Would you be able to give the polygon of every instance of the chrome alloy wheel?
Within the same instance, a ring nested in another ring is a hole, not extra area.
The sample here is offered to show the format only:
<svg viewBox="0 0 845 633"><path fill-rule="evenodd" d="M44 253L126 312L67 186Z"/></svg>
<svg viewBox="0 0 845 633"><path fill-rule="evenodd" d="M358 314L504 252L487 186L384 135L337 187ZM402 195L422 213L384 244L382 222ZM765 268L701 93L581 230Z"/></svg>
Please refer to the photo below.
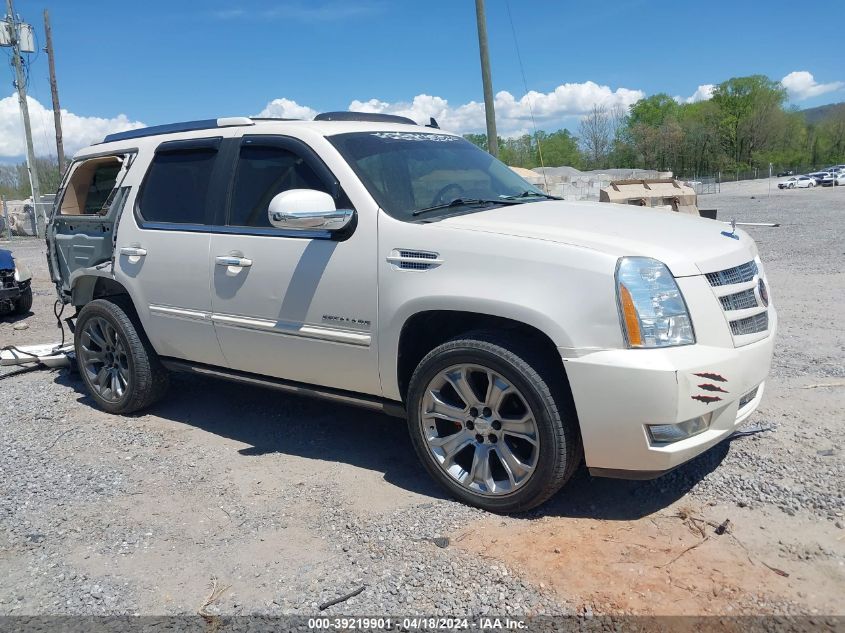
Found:
<svg viewBox="0 0 845 633"><path fill-rule="evenodd" d="M82 363L89 385L103 399L110 402L118 402L124 395L129 381L129 363L125 343L114 327L106 319L95 317L87 321L81 334L80 349Z"/></svg>
<svg viewBox="0 0 845 633"><path fill-rule="evenodd" d="M443 471L463 487L477 494L496 496L510 494L525 484L534 473L539 458L539 434L534 416L524 397L511 383L498 373L479 365L459 364L440 371L429 383L420 404L420 421L422 434L435 461Z"/></svg>

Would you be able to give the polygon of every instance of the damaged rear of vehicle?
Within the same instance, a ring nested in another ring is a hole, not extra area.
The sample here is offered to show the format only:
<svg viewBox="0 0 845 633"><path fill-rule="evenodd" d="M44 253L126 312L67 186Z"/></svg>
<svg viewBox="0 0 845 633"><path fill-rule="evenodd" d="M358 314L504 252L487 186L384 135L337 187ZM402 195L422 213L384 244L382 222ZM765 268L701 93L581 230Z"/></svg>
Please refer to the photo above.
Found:
<svg viewBox="0 0 845 633"><path fill-rule="evenodd" d="M68 171L56 202L47 235L48 247L48 262L52 279L63 302L78 306L86 302L79 295L90 297L97 293L108 294L107 286L111 278L110 269L113 262L117 225L128 191L122 184L134 157L134 152L87 157L73 162Z"/></svg>

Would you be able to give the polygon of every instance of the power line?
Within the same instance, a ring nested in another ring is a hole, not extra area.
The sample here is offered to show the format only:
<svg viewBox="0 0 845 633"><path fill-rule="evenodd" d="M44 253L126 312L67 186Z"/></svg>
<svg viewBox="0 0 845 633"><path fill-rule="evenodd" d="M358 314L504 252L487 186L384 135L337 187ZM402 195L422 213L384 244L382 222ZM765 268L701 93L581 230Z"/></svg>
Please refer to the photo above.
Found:
<svg viewBox="0 0 845 633"><path fill-rule="evenodd" d="M546 176L541 144L533 112L533 108L531 103L530 90L529 92L527 81L516 32L512 15L509 0L505 0L508 15L512 32L520 70L522 75L526 98L528 105L536 142L538 146L538 150L544 182L547 192L548 190L548 184Z"/></svg>

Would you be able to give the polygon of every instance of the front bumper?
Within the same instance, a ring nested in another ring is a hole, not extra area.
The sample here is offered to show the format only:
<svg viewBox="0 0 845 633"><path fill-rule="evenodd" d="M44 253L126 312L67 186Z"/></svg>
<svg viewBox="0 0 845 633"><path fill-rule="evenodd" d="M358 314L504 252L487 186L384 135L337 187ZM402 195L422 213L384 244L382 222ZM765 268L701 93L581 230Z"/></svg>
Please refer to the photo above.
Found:
<svg viewBox="0 0 845 633"><path fill-rule="evenodd" d="M0 301L13 301L18 299L23 293L28 285L20 284L21 285L10 287L6 287L0 288Z"/></svg>
<svg viewBox="0 0 845 633"><path fill-rule="evenodd" d="M773 352L775 325L775 320L766 339L737 348L727 348L699 345L662 349L609 350L592 353L577 358L563 357L579 420L587 467L595 475L640 479L657 477L693 458L726 438L756 410L762 398ZM656 424L675 424L709 413L713 413L709 429L697 435L666 445L651 445L645 426ZM756 395L740 408L740 399L756 388Z"/></svg>

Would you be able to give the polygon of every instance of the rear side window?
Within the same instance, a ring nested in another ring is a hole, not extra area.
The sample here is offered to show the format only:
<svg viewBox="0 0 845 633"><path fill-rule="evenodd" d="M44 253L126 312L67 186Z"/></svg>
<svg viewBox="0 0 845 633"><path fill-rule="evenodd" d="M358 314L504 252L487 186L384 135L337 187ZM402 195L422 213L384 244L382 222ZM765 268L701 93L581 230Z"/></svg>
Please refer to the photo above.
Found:
<svg viewBox="0 0 845 633"><path fill-rule="evenodd" d="M104 215L108 210L108 204L124 161L125 156L107 156L87 160L76 166L65 188L62 198L59 213L63 215Z"/></svg>
<svg viewBox="0 0 845 633"><path fill-rule="evenodd" d="M207 224L207 212L208 194L212 173L218 153L216 145L210 144L187 147L176 142L172 144L164 143L156 153L148 172L141 194L139 205L139 212L144 221L183 224Z"/></svg>
<svg viewBox="0 0 845 633"><path fill-rule="evenodd" d="M275 146L243 145L240 151L234 189L230 209L229 225L247 227L271 227L268 217L268 206L273 197L279 193L293 189L313 189L331 193L312 168L297 154L284 148Z"/></svg>

